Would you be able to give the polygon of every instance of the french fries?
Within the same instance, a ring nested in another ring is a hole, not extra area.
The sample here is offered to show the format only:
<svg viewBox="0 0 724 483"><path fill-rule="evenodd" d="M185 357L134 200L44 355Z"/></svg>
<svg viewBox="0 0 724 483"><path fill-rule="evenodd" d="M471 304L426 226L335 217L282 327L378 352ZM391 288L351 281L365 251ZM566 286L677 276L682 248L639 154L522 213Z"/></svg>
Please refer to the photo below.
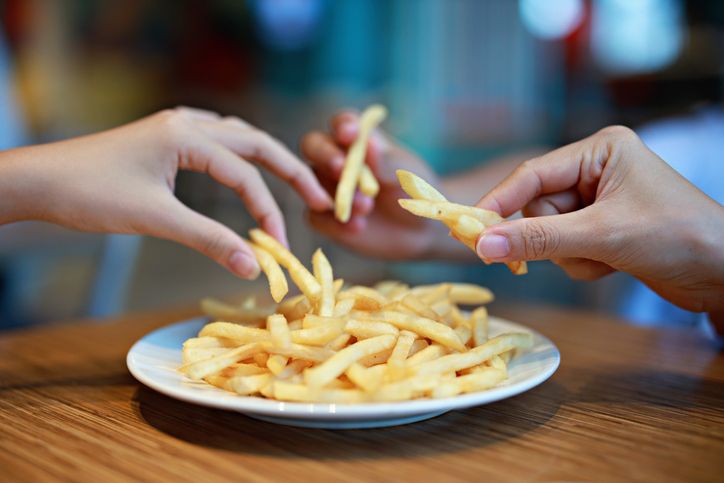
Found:
<svg viewBox="0 0 724 483"><path fill-rule="evenodd" d="M211 314L234 315L237 321L214 320L202 328L197 337L190 338L183 344L181 372L193 380L199 380L242 396L258 396L286 401L344 403L389 402L420 398L454 397L460 394L487 389L506 379L509 361L516 351L530 346L532 339L529 334L515 332L488 339L488 314L484 305L494 299L490 290L472 284L450 283L412 287L396 282L383 282L373 288L358 286L343 288L341 281L334 281L331 265L320 249L316 251L312 261L314 276L287 250L276 243L270 243L263 232L253 232L251 238L263 251L254 251L295 273L292 278L302 291L301 295L278 301L276 308L260 310L252 299L237 307L219 302L205 303ZM279 280L278 272L273 268L266 271L273 292L272 279ZM468 317L457 304L477 306ZM318 285L318 291L311 289L310 277ZM423 190L424 185L414 180L416 189Z"/></svg>
<svg viewBox="0 0 724 483"><path fill-rule="evenodd" d="M402 199L398 200L401 207L414 215L441 221L450 228L452 236L463 243L474 252L476 252L475 244L478 237L486 227L499 223L504 220L500 215L492 211L482 209L449 202L442 194L421 178L408 171L398 169L396 173L401 187L412 199ZM506 264L513 274L519 275L527 273L527 264L523 260Z"/></svg>
<svg viewBox="0 0 724 483"><path fill-rule="evenodd" d="M380 105L371 105L360 116L358 137L350 147L335 194L335 217L343 223L349 222L355 190L359 186L361 191L368 196L375 197L379 189L379 184L365 162L368 141L372 131L387 117L387 109Z"/></svg>

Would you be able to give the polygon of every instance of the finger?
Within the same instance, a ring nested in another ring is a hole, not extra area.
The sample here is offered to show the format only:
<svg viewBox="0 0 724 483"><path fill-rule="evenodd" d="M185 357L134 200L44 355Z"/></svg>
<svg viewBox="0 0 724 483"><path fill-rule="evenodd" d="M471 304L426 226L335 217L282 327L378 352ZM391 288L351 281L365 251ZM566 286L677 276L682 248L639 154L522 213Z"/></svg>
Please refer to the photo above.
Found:
<svg viewBox="0 0 724 483"><path fill-rule="evenodd" d="M563 259L554 259L553 262L564 270L569 277L578 280L585 280L589 281L598 279L615 271L612 267L602 262L578 258L565 258Z"/></svg>
<svg viewBox="0 0 724 483"><path fill-rule="evenodd" d="M240 156L253 159L292 186L312 209L320 211L332 208L332 201L329 195L321 186L309 167L300 160L278 141L265 132L254 129L246 129L236 124L223 121L199 121L198 123L209 137Z"/></svg>
<svg viewBox="0 0 724 483"><path fill-rule="evenodd" d="M479 256L485 260L500 261L536 260L555 258L579 258L598 259L609 251L606 240L610 232L602 221L599 221L594 208L590 207L575 212L552 216L525 218L504 222L487 228L477 240L476 249Z"/></svg>
<svg viewBox="0 0 724 483"><path fill-rule="evenodd" d="M330 126L333 138L343 147L349 147L355 140L357 138L359 125L359 113L351 110L345 110L347 111L342 111L332 117L330 122Z"/></svg>
<svg viewBox="0 0 724 483"><path fill-rule="evenodd" d="M522 212L525 217L550 216L574 211L580 208L580 196L576 190L569 190L549 195L544 195L536 198L523 207Z"/></svg>
<svg viewBox="0 0 724 483"><path fill-rule="evenodd" d="M188 169L207 173L218 182L234 190L242 200L250 214L257 222L259 226L283 244L288 245L283 217L277 204L257 168L239 157L221 145L211 142L206 142L197 146L198 154L190 157Z"/></svg>
<svg viewBox="0 0 724 483"><path fill-rule="evenodd" d="M174 201L163 209L163 217L154 223L151 231L153 235L181 243L207 256L226 268L231 272L243 278L254 279L259 275L260 268L253 253L241 237L229 228L215 221L190 209L174 198Z"/></svg>
<svg viewBox="0 0 724 483"><path fill-rule="evenodd" d="M307 134L303 137L300 146L303 156L310 161L311 166L316 170L322 172L326 175L335 179L339 179L344 164L345 154L335 142L330 135L319 131L315 131Z"/></svg>
<svg viewBox="0 0 724 483"><path fill-rule="evenodd" d="M206 120L210 121L217 120L221 119L221 115L213 111L197 108L186 106L178 106L174 109L179 113L186 116L192 120Z"/></svg>
<svg viewBox="0 0 724 483"><path fill-rule="evenodd" d="M560 148L540 157L529 160L521 164L505 179L478 202L476 206L498 212L502 217L507 217L519 210L534 199L542 195L564 191L578 186L581 179L593 182L600 177L607 154L604 150L596 149L590 145L594 140L589 138Z"/></svg>

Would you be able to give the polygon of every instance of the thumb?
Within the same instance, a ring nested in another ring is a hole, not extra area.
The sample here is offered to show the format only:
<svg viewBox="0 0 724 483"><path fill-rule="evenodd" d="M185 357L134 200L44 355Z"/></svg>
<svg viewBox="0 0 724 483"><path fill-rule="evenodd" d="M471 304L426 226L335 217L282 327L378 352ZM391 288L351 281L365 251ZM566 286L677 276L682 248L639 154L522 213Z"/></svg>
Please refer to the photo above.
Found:
<svg viewBox="0 0 724 483"><path fill-rule="evenodd" d="M501 262L572 257L594 259L601 255L598 247L602 242L599 224L591 222L591 218L586 209L564 214L518 219L497 224L486 229L477 240L476 252L483 260Z"/></svg>
<svg viewBox="0 0 724 483"><path fill-rule="evenodd" d="M220 223L192 210L176 199L176 202L163 212L163 220L156 225L153 235L183 244L214 260L231 272L240 277L247 279L255 279L259 274L260 268L251 249L237 233Z"/></svg>

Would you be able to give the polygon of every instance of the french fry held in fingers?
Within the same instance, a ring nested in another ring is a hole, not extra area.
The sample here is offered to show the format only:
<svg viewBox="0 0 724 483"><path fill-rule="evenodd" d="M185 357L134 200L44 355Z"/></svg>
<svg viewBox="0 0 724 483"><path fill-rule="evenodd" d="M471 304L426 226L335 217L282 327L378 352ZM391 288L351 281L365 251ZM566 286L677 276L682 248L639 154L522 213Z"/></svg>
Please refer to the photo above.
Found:
<svg viewBox="0 0 724 483"><path fill-rule="evenodd" d="M349 149L335 195L335 216L340 222L345 223L350 219L354 195L358 186L365 195L372 197L376 196L379 190L379 184L365 162L368 141L373 131L387 116L387 109L380 105L371 105L360 115L358 136Z"/></svg>
<svg viewBox="0 0 724 483"><path fill-rule="evenodd" d="M237 316L238 321L214 320L203 327L197 336L183 343L181 372L190 378L242 396L256 396L286 401L333 403L365 403L401 401L419 398L442 398L491 388L507 378L507 366L517 350L530 346L531 335L522 333L503 334L488 340L488 315L484 305L494 299L489 289L472 284L448 283L411 287L398 282L385 282L373 287L354 286L346 288L333 279L332 267L322 251L317 249L312 260L313 275L285 248L268 240L263 232L252 233L258 256L266 258L271 292L281 295L280 272L268 260L297 273L291 277L303 294L278 301L277 306L261 312L252 299L237 307L213 302L210 313ZM253 324L238 313L255 310ZM468 316L457 305L476 306ZM318 292L311 288L310 278L319 286Z"/></svg>
<svg viewBox="0 0 724 483"><path fill-rule="evenodd" d="M401 207L415 215L440 221L447 225L453 237L463 243L474 252L476 252L475 242L485 228L504 221L500 215L492 211L450 202L438 191L420 177L408 171L398 169L396 173L401 187L411 198L398 200ZM512 272L517 275L527 274L527 264L523 261L505 263Z"/></svg>

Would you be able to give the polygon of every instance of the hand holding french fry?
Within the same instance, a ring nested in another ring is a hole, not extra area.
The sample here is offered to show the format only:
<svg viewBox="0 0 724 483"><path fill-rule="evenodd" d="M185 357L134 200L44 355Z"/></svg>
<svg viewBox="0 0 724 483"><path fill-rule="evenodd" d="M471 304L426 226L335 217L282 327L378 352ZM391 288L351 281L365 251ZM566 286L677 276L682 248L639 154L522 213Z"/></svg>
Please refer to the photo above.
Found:
<svg viewBox="0 0 724 483"><path fill-rule="evenodd" d="M476 250L481 257L494 261L553 259L574 279L595 279L614 271L625 271L638 278L666 299L688 310L709 312L713 321L719 320L724 327L724 208L693 186L645 146L632 130L622 127L609 127L585 139L524 163L499 185L481 199L476 206L508 216L521 209L526 218L508 221L488 227L477 241Z"/></svg>
<svg viewBox="0 0 724 483"><path fill-rule="evenodd" d="M324 234L361 253L371 256L389 259L411 259L435 256L437 252L443 252L436 246L441 240L447 244L444 227L425 219L412 216L400 209L397 200L404 195L395 176L396 169L408 169L434 182L437 178L424 162L378 128L370 132L365 149L365 164L379 184L379 190L375 198L364 193L363 187L359 182L352 199L350 218L346 223L340 222L332 212L311 212L308 216L313 227ZM329 132L313 131L304 136L301 145L302 154L307 158L321 182L332 196L336 195L343 170L353 145L360 137L360 115L349 111L340 113L332 118Z"/></svg>

